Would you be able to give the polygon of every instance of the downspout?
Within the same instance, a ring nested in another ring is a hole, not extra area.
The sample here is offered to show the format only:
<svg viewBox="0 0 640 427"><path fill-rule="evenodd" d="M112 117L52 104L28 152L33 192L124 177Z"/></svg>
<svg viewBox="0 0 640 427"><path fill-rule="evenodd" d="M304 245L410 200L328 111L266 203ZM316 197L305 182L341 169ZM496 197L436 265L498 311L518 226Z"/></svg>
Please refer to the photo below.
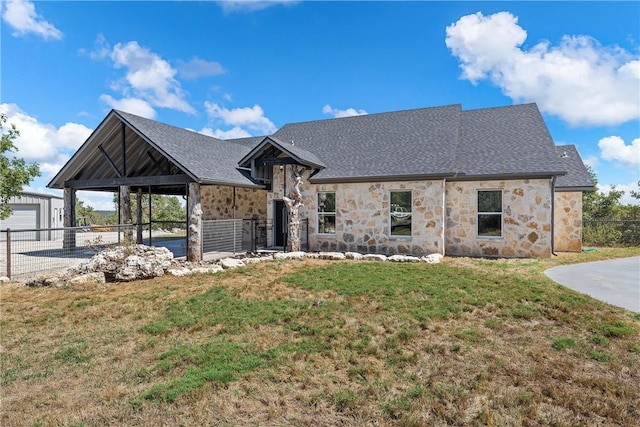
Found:
<svg viewBox="0 0 640 427"><path fill-rule="evenodd" d="M555 184L556 176L554 175L551 179L551 251L552 255L557 256L555 252L554 244L555 226Z"/></svg>
<svg viewBox="0 0 640 427"><path fill-rule="evenodd" d="M446 178L443 178L442 199L442 252L443 258L445 255L446 233Z"/></svg>

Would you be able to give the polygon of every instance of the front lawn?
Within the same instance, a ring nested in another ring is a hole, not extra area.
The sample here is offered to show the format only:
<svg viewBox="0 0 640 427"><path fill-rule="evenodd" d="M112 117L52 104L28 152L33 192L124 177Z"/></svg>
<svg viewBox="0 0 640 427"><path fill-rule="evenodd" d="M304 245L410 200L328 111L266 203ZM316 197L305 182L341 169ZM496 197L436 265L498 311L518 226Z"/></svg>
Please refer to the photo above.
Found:
<svg viewBox="0 0 640 427"><path fill-rule="evenodd" d="M182 278L168 277L131 283L58 289L33 289L6 285L0 289L2 426L321 425L633 425L640 417L640 316L563 288L544 276L543 271L554 265L640 254L640 249L627 248L561 256L543 260L501 260L449 258L436 265L425 264L311 260L262 263L223 273Z"/></svg>

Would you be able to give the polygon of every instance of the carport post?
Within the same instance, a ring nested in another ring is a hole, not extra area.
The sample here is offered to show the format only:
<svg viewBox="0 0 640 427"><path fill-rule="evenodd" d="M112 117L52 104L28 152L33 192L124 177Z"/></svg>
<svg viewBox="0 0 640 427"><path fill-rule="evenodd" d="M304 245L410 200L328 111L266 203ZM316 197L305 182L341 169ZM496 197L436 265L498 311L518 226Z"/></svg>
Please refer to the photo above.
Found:
<svg viewBox="0 0 640 427"><path fill-rule="evenodd" d="M63 191L64 205L64 211L63 226L65 227L63 241L63 248L69 250L75 249L76 245L76 229L70 229L76 225L75 211L76 195L76 189L67 187L65 187Z"/></svg>

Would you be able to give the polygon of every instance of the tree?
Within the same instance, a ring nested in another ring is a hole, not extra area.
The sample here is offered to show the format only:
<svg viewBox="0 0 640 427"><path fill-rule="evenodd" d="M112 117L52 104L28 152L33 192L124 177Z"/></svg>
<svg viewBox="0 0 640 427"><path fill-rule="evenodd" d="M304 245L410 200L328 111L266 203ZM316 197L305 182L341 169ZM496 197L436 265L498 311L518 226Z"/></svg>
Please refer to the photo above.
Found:
<svg viewBox="0 0 640 427"><path fill-rule="evenodd" d="M13 141L19 136L19 132L12 123L10 127L5 133L5 126L7 119L5 114L0 113L0 130L2 134L0 142L0 219L5 219L11 215L12 210L8 204L10 198L21 194L23 187L27 185L36 177L40 175L39 165L35 163L27 164L24 159L13 156L10 153L19 151Z"/></svg>
<svg viewBox="0 0 640 427"><path fill-rule="evenodd" d="M102 216L97 212L90 206L85 206L83 201L76 199L76 203L75 208L77 225L82 226L100 224L103 220Z"/></svg>
<svg viewBox="0 0 640 427"><path fill-rule="evenodd" d="M186 223L186 210L181 204L177 197L164 195L152 194L151 197L152 221L164 221L171 222ZM142 211L142 223L149 223L149 195L143 192L141 201ZM114 192L113 201L116 211L113 215L108 218L109 223L117 223L118 215L117 211L118 205L118 194ZM131 211L135 223L137 209L137 198L136 193L131 193L130 197L131 203Z"/></svg>

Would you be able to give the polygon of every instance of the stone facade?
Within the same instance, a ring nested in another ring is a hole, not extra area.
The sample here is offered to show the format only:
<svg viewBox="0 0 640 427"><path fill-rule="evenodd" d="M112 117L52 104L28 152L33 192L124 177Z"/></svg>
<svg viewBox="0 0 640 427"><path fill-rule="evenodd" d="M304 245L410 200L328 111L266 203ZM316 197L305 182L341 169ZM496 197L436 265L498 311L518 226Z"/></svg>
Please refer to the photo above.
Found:
<svg viewBox="0 0 640 427"><path fill-rule="evenodd" d="M441 180L429 181L412 181L326 184L308 184L309 171L304 172L303 194L304 206L301 210L301 218L309 218L309 249L313 251L351 251L367 253L423 255L433 253L443 253L443 184ZM390 191L409 189L412 193L412 236L390 236ZM317 234L317 192L336 192L336 234ZM268 194L268 217L273 218L273 201L282 198L284 188L283 183L283 171L274 168L273 191Z"/></svg>
<svg viewBox="0 0 640 427"><path fill-rule="evenodd" d="M310 170L305 170L302 188L304 205L300 210L300 219L308 219L309 235L309 251L350 251L375 254L410 254L420 256L432 253L452 255L505 257L547 257L551 255L552 223L556 226L554 240L555 249L559 251L581 251L582 204L580 192L555 192L555 219L551 219L551 183L549 179L474 181L450 181L445 183L441 180L319 184L309 184ZM282 200L285 190L284 173L293 166L288 165L281 170L279 166L274 167L271 191L236 188L236 207L235 218L252 218L273 220L275 201ZM477 232L477 190L498 190L502 190L502 235L498 237L478 237ZM205 219L228 219L233 217L233 187L211 185L202 187L202 203ZM392 236L390 228L390 191L404 191L412 192L412 205L411 236ZM336 192L336 234L317 234L317 192ZM273 244L273 233L268 229L268 244Z"/></svg>
<svg viewBox="0 0 640 427"><path fill-rule="evenodd" d="M582 192L555 192L554 222L555 227L554 234L554 249L557 251L574 252L580 252L582 248Z"/></svg>
<svg viewBox="0 0 640 427"><path fill-rule="evenodd" d="M203 213L203 220L238 219L249 219L253 218L263 220L267 218L267 191L260 189L241 188L239 187L235 188L235 214L233 209L234 203L234 191L233 187L216 185L201 185L201 201Z"/></svg>
<svg viewBox="0 0 640 427"><path fill-rule="evenodd" d="M446 238L446 253L450 255L518 257L549 257L551 253L551 185L548 179L530 180L510 180L455 182L448 182L446 186L446 207L447 225L445 234ZM477 237L477 190L502 190L503 211L502 216L502 237Z"/></svg>

